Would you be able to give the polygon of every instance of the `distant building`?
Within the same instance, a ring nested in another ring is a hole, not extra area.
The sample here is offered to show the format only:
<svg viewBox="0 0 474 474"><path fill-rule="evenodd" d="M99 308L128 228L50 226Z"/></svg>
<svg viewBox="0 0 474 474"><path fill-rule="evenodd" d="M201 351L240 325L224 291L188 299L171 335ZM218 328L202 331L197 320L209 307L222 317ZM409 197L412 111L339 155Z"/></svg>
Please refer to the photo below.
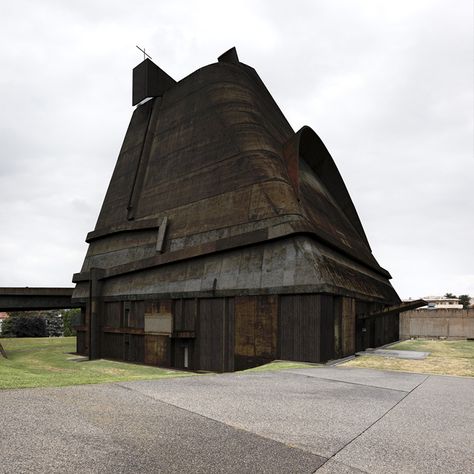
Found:
<svg viewBox="0 0 474 474"><path fill-rule="evenodd" d="M427 296L422 299L428 303L428 305L417 309L463 309L463 305L460 302L459 298L450 298L439 296Z"/></svg>

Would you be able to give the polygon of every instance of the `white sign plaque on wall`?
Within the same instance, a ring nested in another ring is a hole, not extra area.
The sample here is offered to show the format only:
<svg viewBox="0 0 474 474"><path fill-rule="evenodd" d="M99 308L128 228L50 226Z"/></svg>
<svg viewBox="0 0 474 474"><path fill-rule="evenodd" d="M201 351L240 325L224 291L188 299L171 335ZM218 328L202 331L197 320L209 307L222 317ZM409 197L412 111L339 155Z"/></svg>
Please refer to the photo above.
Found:
<svg viewBox="0 0 474 474"><path fill-rule="evenodd" d="M145 313L145 321L144 328L146 333L153 333L158 334L171 335L173 328L173 319L171 313Z"/></svg>

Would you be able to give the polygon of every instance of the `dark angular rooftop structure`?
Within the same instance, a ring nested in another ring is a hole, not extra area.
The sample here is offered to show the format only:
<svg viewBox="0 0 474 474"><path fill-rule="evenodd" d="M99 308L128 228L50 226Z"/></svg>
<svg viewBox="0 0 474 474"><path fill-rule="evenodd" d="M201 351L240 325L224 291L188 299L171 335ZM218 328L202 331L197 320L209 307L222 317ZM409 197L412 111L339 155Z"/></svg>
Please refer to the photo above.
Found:
<svg viewBox="0 0 474 474"><path fill-rule="evenodd" d="M391 275L377 263L342 177L322 140L307 126L295 133L254 69L240 62L234 47L220 57L218 63L208 65L177 82L148 59L134 69L133 104L139 104L133 113L95 229L86 236L89 247L81 272L74 275L75 288L73 299L86 305L78 335L78 352L91 356L121 359L158 365L200 370L229 371L257 365L276 358L317 362L346 356L366 347L390 342L398 338L398 312L404 309L389 281Z"/></svg>

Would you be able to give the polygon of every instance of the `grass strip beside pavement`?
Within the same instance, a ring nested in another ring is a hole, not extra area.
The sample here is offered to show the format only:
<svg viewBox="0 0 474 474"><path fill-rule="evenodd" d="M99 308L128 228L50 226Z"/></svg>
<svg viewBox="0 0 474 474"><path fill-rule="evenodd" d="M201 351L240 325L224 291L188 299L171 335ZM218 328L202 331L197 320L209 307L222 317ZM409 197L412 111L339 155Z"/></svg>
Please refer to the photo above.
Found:
<svg viewBox="0 0 474 474"><path fill-rule="evenodd" d="M359 356L341 365L347 367L355 367L431 374L442 375L467 376L474 377L474 341L461 340L457 341L419 339L403 341L384 348L386 349L403 350L427 352L431 353L425 360L415 360L399 359L391 357L371 356Z"/></svg>
<svg viewBox="0 0 474 474"><path fill-rule="evenodd" d="M135 364L106 360L78 361L79 356L72 354L76 349L76 337L63 337L59 338L22 338L0 339L9 359L0 357L0 389L78 385L124 381L145 380L193 375L194 374L174 370Z"/></svg>

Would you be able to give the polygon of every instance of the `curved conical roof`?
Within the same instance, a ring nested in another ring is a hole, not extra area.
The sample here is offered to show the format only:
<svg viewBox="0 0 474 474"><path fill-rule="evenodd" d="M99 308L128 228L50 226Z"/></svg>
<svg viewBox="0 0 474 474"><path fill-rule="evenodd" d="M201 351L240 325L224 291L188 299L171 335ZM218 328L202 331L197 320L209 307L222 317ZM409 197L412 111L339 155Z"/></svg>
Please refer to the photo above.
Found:
<svg viewBox="0 0 474 474"><path fill-rule="evenodd" d="M254 69L236 61L236 56L229 62L221 62L201 68L135 109L94 231L88 235L89 248L81 273L74 277L79 284L75 297L81 297L80 282L87 280L89 270L94 267L103 268L106 277L115 278L115 292L130 294L147 292L136 272L160 271L164 281L173 264L180 264L183 281L206 279L205 272L194 277L189 275L192 260L202 258L201 265L206 268L206 259L231 258L229 252L238 252L240 261L255 246L275 245L294 257L296 280L288 277L286 286L279 283L262 287L262 276L253 291L290 291L292 285L305 292L317 282L329 291L342 290L392 302L399 299L387 279L391 277L375 260L354 206L335 164L321 140L309 127L294 132ZM219 284L219 272L213 289L253 290L236 282L233 288ZM304 255L305 265L296 261L299 254ZM298 264L312 269L299 272ZM163 283L163 291L168 294L171 290ZM285 257L285 266L294 264ZM238 264L233 271L241 272ZM178 291L186 294L185 286ZM160 294L158 286L153 291Z"/></svg>

